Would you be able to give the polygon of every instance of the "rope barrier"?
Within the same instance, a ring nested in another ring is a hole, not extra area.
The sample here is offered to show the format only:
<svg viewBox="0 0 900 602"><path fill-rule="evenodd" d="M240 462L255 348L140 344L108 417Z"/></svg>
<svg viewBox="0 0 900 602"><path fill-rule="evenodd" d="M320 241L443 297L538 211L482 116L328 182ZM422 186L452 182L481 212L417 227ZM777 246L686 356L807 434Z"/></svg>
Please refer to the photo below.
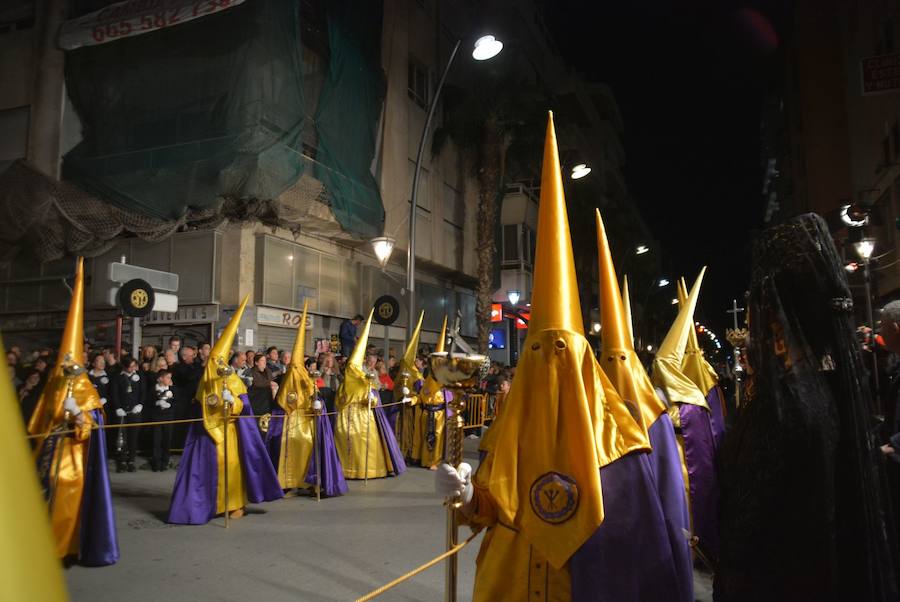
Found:
<svg viewBox="0 0 900 602"><path fill-rule="evenodd" d="M473 533L464 541L442 554L422 565L400 577L390 582L355 600L355 602L367 602L381 595L400 584L412 578L434 566L440 562L456 554L471 542L481 531L478 531Z"/></svg>

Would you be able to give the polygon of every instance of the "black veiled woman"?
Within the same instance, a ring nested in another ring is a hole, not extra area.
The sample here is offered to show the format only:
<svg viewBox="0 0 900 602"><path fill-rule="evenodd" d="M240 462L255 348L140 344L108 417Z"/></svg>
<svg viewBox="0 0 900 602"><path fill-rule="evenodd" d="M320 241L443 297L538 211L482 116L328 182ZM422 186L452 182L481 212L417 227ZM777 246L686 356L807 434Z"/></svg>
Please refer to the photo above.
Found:
<svg viewBox="0 0 900 602"><path fill-rule="evenodd" d="M764 232L755 244L750 303L750 335L749 362L753 370L753 396L745 400L721 450L720 561L715 581L716 599L721 602L808 600L825 601L863 600L871 602L897 600L896 570L886 527L891 518L885 514L883 480L873 439L872 399L854 330L853 305L845 272L826 225L820 216L805 214Z"/></svg>

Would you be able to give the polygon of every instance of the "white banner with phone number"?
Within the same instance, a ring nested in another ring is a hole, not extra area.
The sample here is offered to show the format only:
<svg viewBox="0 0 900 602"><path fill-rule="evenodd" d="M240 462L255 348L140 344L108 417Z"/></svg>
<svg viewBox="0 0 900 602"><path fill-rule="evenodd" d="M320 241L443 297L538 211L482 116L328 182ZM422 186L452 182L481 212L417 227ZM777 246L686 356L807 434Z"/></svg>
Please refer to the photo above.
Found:
<svg viewBox="0 0 900 602"><path fill-rule="evenodd" d="M60 30L59 45L63 50L72 50L80 47L100 44L155 31L199 18L242 4L246 0L126 0L65 23Z"/></svg>

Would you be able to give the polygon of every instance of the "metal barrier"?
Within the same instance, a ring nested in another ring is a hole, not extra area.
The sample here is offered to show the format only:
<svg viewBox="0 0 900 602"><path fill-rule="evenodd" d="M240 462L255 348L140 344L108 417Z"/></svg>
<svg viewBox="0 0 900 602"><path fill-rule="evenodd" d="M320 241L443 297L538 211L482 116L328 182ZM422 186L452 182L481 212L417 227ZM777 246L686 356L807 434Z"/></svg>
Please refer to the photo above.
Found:
<svg viewBox="0 0 900 602"><path fill-rule="evenodd" d="M483 426L487 417L487 402L488 396L485 394L469 394L466 398L466 418L464 428L468 429L473 428L478 428Z"/></svg>

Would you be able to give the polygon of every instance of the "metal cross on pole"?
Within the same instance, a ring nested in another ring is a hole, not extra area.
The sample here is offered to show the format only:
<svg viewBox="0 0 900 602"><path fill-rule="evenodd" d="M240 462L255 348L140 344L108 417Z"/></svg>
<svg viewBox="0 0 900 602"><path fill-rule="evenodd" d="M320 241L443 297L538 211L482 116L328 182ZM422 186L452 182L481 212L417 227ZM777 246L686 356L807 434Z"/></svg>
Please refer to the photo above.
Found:
<svg viewBox="0 0 900 602"><path fill-rule="evenodd" d="M732 314L733 318L734 328L735 332L739 328L738 323L738 315L744 312L746 308L738 307L736 299L734 299L733 304L731 309L727 310L727 313Z"/></svg>

